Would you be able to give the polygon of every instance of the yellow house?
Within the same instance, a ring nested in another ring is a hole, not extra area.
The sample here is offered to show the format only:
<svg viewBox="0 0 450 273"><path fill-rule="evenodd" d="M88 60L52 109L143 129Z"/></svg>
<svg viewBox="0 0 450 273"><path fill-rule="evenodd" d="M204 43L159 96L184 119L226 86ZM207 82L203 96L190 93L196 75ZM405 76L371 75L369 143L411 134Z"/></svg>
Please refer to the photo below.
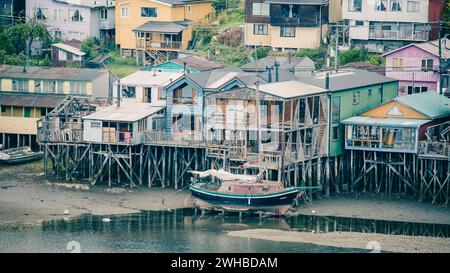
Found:
<svg viewBox="0 0 450 273"><path fill-rule="evenodd" d="M208 16L212 11L211 0L118 0L116 8L116 43L121 49L122 55L136 57L138 64L142 63L146 60L159 62L166 61L168 56L172 55L176 55L178 51L187 49L189 41L192 39L192 23Z"/></svg>
<svg viewBox="0 0 450 273"><path fill-rule="evenodd" d="M245 0L245 45L251 47L256 47L261 46L270 47L274 50L296 50L302 48L315 48L319 47L329 31L329 23L338 21L342 18L341 11L342 0L331 0L327 1L317 0L300 1L296 0Z"/></svg>
<svg viewBox="0 0 450 273"><path fill-rule="evenodd" d="M113 84L118 79L107 70L93 69L66 68L62 67L58 68L48 68L29 66L24 73L23 66L0 65L0 143L5 148L11 148L23 146L30 146L36 149L37 145L36 141L37 127L36 121L45 115L55 107L68 95L100 98L101 97L111 97Z"/></svg>

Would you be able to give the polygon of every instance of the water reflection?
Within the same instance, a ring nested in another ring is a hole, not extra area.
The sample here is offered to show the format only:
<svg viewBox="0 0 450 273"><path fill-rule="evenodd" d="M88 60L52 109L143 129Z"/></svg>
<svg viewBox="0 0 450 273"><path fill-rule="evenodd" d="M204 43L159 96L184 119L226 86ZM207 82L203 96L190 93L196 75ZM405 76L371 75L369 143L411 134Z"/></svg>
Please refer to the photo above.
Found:
<svg viewBox="0 0 450 273"><path fill-rule="evenodd" d="M196 214L190 208L171 211L149 211L135 214L110 216L111 222L101 221L105 216L86 215L68 220L58 220L46 221L40 226L23 227L19 224L15 226L0 227L0 252L69 252L66 248L68 242L75 241L80 243L81 252L368 252L364 249L355 249L332 247L309 244L281 242L227 236L227 231L261 228L270 229L324 232L341 231L395 234L421 236L450 237L450 226L386 221L369 220L350 218L310 216L293 216L284 218L266 217L248 217L240 218L236 215L230 215L223 217L219 214L208 214L204 215Z"/></svg>

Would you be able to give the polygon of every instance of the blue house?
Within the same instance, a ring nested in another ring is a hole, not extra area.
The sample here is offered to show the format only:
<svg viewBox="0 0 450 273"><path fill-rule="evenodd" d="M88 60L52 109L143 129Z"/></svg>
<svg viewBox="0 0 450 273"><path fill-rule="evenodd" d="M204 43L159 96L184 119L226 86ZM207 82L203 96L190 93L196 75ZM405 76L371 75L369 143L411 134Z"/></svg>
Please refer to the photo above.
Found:
<svg viewBox="0 0 450 273"><path fill-rule="evenodd" d="M295 79L293 74L283 70L278 71L276 77L269 72L257 73L245 72L238 68L226 68L222 69L217 69L209 71L190 74L186 74L165 87L166 93L166 124L165 126L166 132L186 134L190 134L201 133L204 122L205 102L204 96L209 93L230 90L234 88L240 88L254 85L256 81L263 83L272 82L275 77L279 81L285 81Z"/></svg>

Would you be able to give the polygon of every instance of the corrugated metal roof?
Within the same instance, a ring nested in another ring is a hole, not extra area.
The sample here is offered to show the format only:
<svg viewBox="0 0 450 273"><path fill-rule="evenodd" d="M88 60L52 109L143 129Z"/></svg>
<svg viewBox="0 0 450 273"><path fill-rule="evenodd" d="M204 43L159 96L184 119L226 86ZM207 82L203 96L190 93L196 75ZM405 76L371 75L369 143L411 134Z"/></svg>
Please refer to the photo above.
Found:
<svg viewBox="0 0 450 273"><path fill-rule="evenodd" d="M182 31L187 28L186 26L178 23L172 22L149 21L134 29L133 30L133 31L138 32L143 32L162 33L167 33L176 34Z"/></svg>
<svg viewBox="0 0 450 273"><path fill-rule="evenodd" d="M40 107L53 108L57 106L67 95L56 95L38 94L25 94L21 93L19 94L0 92L0 105L16 106L23 107Z"/></svg>
<svg viewBox="0 0 450 273"><path fill-rule="evenodd" d="M89 81L99 76L110 72L107 70L78 68L55 67L47 68L32 66L28 66L26 74L23 71L23 66L0 65L0 78L12 78L35 79L62 80L68 80Z"/></svg>
<svg viewBox="0 0 450 273"><path fill-rule="evenodd" d="M118 109L116 105L114 105L107 107L101 108L96 112L90 115L83 117L83 119L92 120L110 121L129 122L135 122L152 115L164 109L166 107L158 106L154 106L153 104L147 103L136 102L124 101Z"/></svg>
<svg viewBox="0 0 450 273"><path fill-rule="evenodd" d="M186 67L193 68L197 70L202 72L205 71L209 71L215 69L221 68L224 66L222 65L202 58L197 56L189 56L187 57L174 59L169 61L170 62L174 62L183 65L186 63Z"/></svg>
<svg viewBox="0 0 450 273"><path fill-rule="evenodd" d="M394 118L381 118L361 116L355 116L350 118L349 118L342 121L343 124L356 125L361 125L391 127L399 127L416 128L431 121L427 119L416 119Z"/></svg>
<svg viewBox="0 0 450 273"><path fill-rule="evenodd" d="M54 0L52 1L63 3L70 5L86 7L92 8L107 7L114 7L116 1L110 0Z"/></svg>
<svg viewBox="0 0 450 273"><path fill-rule="evenodd" d="M268 67L274 66L275 62L279 64L281 69L294 69L294 68L298 69L302 67L303 66L298 66L304 59L309 57L289 57L291 58L284 56L268 56L254 61L241 66L241 69L245 71L266 71L266 66L270 66ZM309 68L309 66L305 66L305 70Z"/></svg>
<svg viewBox="0 0 450 273"><path fill-rule="evenodd" d="M138 71L134 73L121 79L120 82L121 85L142 86L158 86L163 87L181 77L183 74L179 73L161 72L156 72L156 74L152 71Z"/></svg>
<svg viewBox="0 0 450 273"><path fill-rule="evenodd" d="M339 91L351 89L361 87L386 83L399 81L376 73L358 69L347 69L344 71L340 71L337 73L329 71L330 75L329 88L330 91ZM314 75L310 75L303 77L299 78L300 81L323 88L325 88L325 82L326 72L321 72Z"/></svg>
<svg viewBox="0 0 450 273"><path fill-rule="evenodd" d="M325 89L307 84L295 80L293 81L277 82L260 85L260 91L265 93L283 98L292 98L304 96L326 92Z"/></svg>
<svg viewBox="0 0 450 273"><path fill-rule="evenodd" d="M52 44L52 46L66 51L78 56L83 56L87 54L79 49L64 43L55 43L57 44Z"/></svg>
<svg viewBox="0 0 450 273"><path fill-rule="evenodd" d="M419 43L414 43L395 49L384 54L381 56L386 56L404 49L413 46L420 48L436 56L439 56L439 44L438 40L434 40L432 41L425 42ZM441 41L442 45L441 47L442 59L446 59L450 58L450 39L446 39L442 38Z"/></svg>
<svg viewBox="0 0 450 273"><path fill-rule="evenodd" d="M441 117L450 115L450 99L445 96L438 94L434 92L426 92L395 98L395 100L402 104L414 109L427 116L433 119Z"/></svg>

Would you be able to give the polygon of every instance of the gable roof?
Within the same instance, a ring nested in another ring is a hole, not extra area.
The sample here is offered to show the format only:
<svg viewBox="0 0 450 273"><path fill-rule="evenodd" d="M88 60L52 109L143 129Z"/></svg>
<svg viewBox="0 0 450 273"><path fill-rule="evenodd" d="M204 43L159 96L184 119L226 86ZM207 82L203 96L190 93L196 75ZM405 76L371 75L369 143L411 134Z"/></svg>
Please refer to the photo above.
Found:
<svg viewBox="0 0 450 273"><path fill-rule="evenodd" d="M329 71L329 90L333 92L347 90L360 87L375 85L384 83L397 82L398 80L381 75L376 73L358 69L347 69L344 71L339 71L337 74L333 71ZM323 88L325 88L325 83L326 71L299 78L300 81Z"/></svg>
<svg viewBox="0 0 450 273"><path fill-rule="evenodd" d="M176 34L182 31L187 28L186 24L190 24L186 21L187 22L169 22L153 21L149 21L133 29L134 32L144 32L165 33L169 33Z"/></svg>
<svg viewBox="0 0 450 273"><path fill-rule="evenodd" d="M200 87L206 90L211 90L215 91L220 89L229 83L236 80L240 82L246 86L250 86L254 85L256 80L258 80L263 84L268 82L268 73L245 72L238 68L223 68L221 69L217 69L204 72L193 73L184 75L187 78L196 84ZM279 75L279 81L284 81L296 79L296 78L293 74L283 70L280 70ZM273 71L272 76L272 80L275 81L275 74Z"/></svg>
<svg viewBox="0 0 450 273"><path fill-rule="evenodd" d="M192 3L210 2L210 0L152 0L150 1L159 2L168 5L173 6L182 5L186 5Z"/></svg>
<svg viewBox="0 0 450 273"><path fill-rule="evenodd" d="M260 85L260 91L265 93L279 97L285 99L298 97L327 92L327 90L322 88L307 84L301 82L297 80L290 80L292 81L277 82L264 84Z"/></svg>
<svg viewBox="0 0 450 273"><path fill-rule="evenodd" d="M106 73L111 73L107 70L96 69L78 68L56 67L47 68L32 66L27 66L27 72L23 74L23 66L0 65L0 78L11 78L34 79L63 80L70 80L89 81L94 79Z"/></svg>
<svg viewBox="0 0 450 273"><path fill-rule="evenodd" d="M269 3L290 4L309 5L327 5L329 1L330 0L266 0L265 2Z"/></svg>
<svg viewBox="0 0 450 273"><path fill-rule="evenodd" d="M314 63L310 58L306 57L302 57L272 56L268 56L241 66L241 69L245 71L265 71L267 66L272 67L277 61L281 69L292 69L295 67L296 69L304 67L306 71L311 69L309 65L300 65L304 60L308 60Z"/></svg>
<svg viewBox="0 0 450 273"><path fill-rule="evenodd" d="M52 47L56 47L57 48L68 52L78 56L82 56L86 55L86 53L82 51L75 47L69 45L65 43L55 43L57 44L52 44Z"/></svg>
<svg viewBox="0 0 450 273"><path fill-rule="evenodd" d="M388 52L382 55L382 56L386 56L402 50L409 47L414 46L430 53L431 54L435 55L437 58L439 55L439 44L438 40L432 40L434 41L430 41L421 43L412 43L408 45L404 46ZM442 46L441 44L442 59L446 59L450 58L450 39L444 39L445 38L441 39Z"/></svg>
<svg viewBox="0 0 450 273"><path fill-rule="evenodd" d="M395 98L394 100L415 110L433 119L434 119L446 116L450 116L450 99L442 95L440 95L434 92L426 92Z"/></svg>
<svg viewBox="0 0 450 273"><path fill-rule="evenodd" d="M125 100L118 109L116 105L112 105L107 107L103 107L99 109L95 112L89 115L83 117L82 119L91 120L114 121L135 122L152 115L166 108L162 106L155 106L149 103L145 103Z"/></svg>
<svg viewBox="0 0 450 273"><path fill-rule="evenodd" d="M53 1L70 5L84 7L92 8L107 7L114 7L116 1L112 0L105 1L95 0L53 0Z"/></svg>
<svg viewBox="0 0 450 273"><path fill-rule="evenodd" d="M189 56L181 58L174 59L169 61L170 62L179 63L177 64L184 65L185 62L187 67L195 69L201 72L221 68L224 66L222 65L202 58L197 56L191 55L193 56Z"/></svg>

